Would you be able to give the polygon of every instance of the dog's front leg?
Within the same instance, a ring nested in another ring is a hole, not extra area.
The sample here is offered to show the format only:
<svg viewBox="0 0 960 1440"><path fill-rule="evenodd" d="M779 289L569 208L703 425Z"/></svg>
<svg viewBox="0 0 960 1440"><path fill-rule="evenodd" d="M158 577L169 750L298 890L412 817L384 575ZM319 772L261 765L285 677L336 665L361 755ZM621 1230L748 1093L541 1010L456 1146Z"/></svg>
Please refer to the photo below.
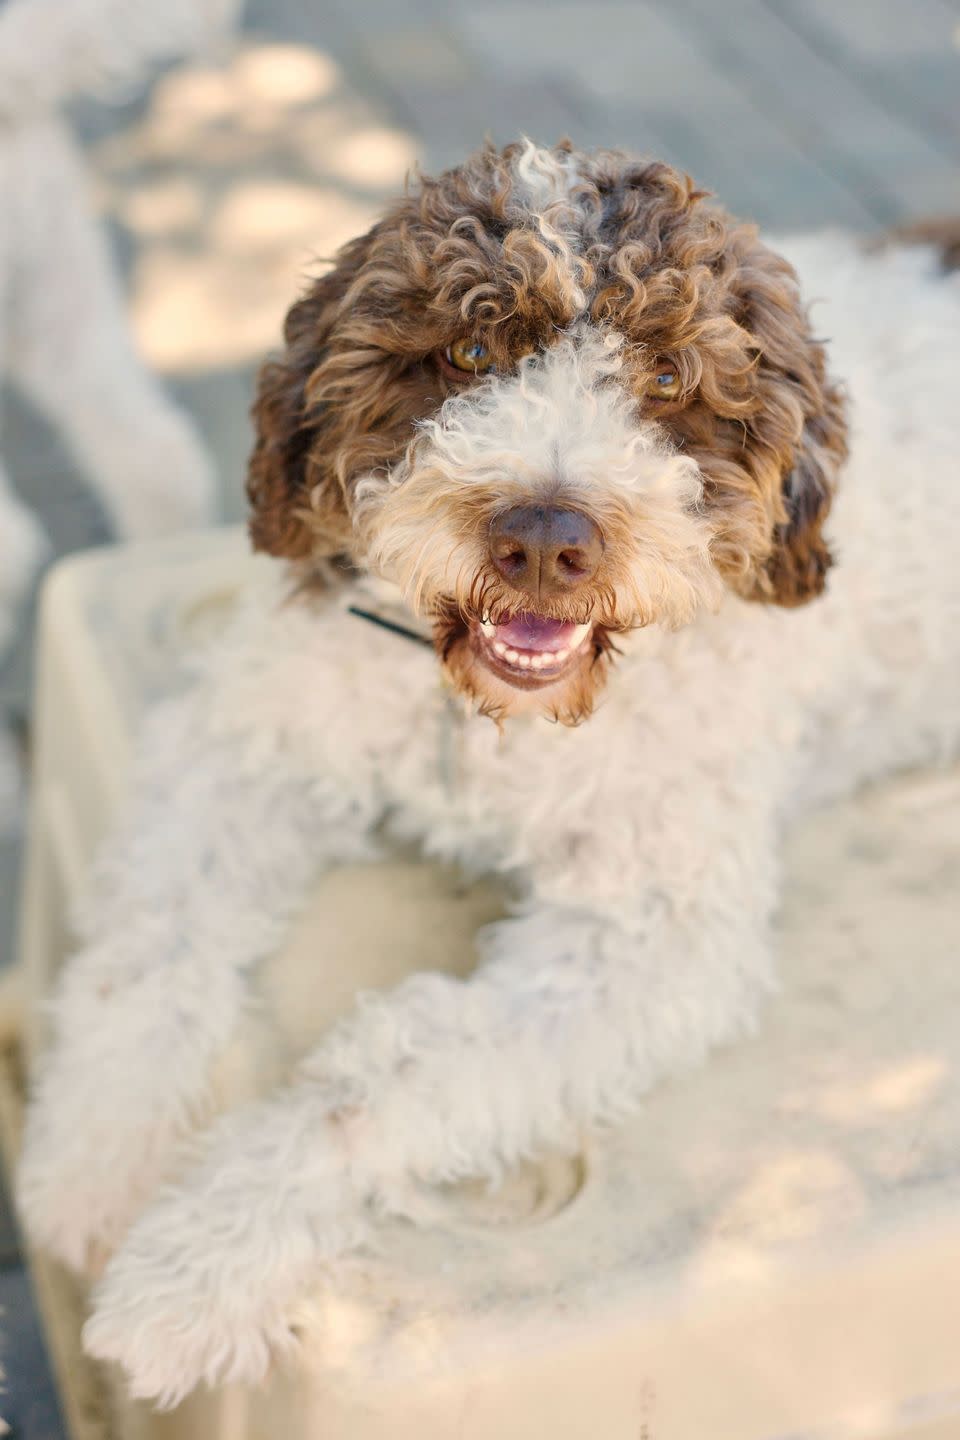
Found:
<svg viewBox="0 0 960 1440"><path fill-rule="evenodd" d="M577 1148L587 1127L624 1114L660 1075L699 1060L710 1045L748 1025L768 974L766 923L771 897L770 846L739 840L677 897L655 890L590 907L531 899L526 912L489 930L484 963L467 982L421 973L392 992L366 999L305 1062L298 1084L275 1100L219 1123L201 1165L137 1222L103 1277L86 1337L90 1350L127 1367L135 1393L174 1402L199 1381L258 1380L274 1354L290 1347L297 1300L319 1278L318 1267L360 1244L378 1212L418 1215L421 1186L465 1176L495 1176L520 1157L548 1147Z"/></svg>
<svg viewBox="0 0 960 1440"><path fill-rule="evenodd" d="M21 1213L34 1240L76 1268L97 1266L177 1159L180 1143L210 1115L212 1069L238 1021L253 967L277 948L314 875L327 863L368 854L373 798L358 779L354 789L310 774L289 746L266 739L267 755L252 748L262 733L211 734L212 693L204 689L158 708L141 751L141 774L132 814L104 857L82 949L68 963L52 998L50 1045L42 1058L28 1110L18 1194Z"/></svg>

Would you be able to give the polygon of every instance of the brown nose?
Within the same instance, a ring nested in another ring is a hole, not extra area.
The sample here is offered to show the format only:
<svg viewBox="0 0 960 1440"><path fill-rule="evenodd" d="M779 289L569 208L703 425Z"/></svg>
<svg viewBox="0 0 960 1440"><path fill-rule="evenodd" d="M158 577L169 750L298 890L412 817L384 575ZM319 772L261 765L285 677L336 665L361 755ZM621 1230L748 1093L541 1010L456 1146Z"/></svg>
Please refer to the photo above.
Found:
<svg viewBox="0 0 960 1440"><path fill-rule="evenodd" d="M595 576L603 551L603 541L598 527L585 515L580 512L555 506L531 504L512 508L498 515L491 523L489 533L490 553L496 569L513 586L536 598L572 592Z"/></svg>

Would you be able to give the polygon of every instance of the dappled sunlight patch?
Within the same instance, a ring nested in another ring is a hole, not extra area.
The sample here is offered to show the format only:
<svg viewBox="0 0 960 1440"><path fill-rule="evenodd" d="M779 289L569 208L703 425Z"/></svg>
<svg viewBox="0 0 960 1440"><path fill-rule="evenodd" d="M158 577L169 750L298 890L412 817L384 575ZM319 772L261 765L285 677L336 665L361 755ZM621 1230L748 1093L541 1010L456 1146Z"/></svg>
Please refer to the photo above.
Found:
<svg viewBox="0 0 960 1440"><path fill-rule="evenodd" d="M784 1111L814 1115L830 1123L847 1127L879 1122L892 1115L923 1109L936 1099L949 1079L949 1066L941 1055L911 1057L862 1075L843 1080L831 1080L788 1095L781 1105Z"/></svg>
<svg viewBox="0 0 960 1440"><path fill-rule="evenodd" d="M278 343L282 318L277 304L281 281L256 266L242 276L215 253L187 254L158 246L142 256L138 265L134 301L134 322L140 346L155 367L171 372L231 365L241 359L251 358Z"/></svg>
<svg viewBox="0 0 960 1440"><path fill-rule="evenodd" d="M133 316L139 345L154 367L170 373L224 367L257 357L279 343L284 309L300 280L296 264L284 267L281 256L266 266L250 262L238 263L214 249L188 254L171 246L149 246L138 260L133 300Z"/></svg>
<svg viewBox="0 0 960 1440"><path fill-rule="evenodd" d="M382 1336L384 1320L376 1305L330 1289L326 1294L313 1296L301 1301L293 1320L295 1329L301 1334L320 1339L317 1357L326 1368L347 1370L357 1362L357 1357L372 1347ZM310 1369L311 1349L302 1354L302 1362Z"/></svg>
<svg viewBox="0 0 960 1440"><path fill-rule="evenodd" d="M229 71L211 67L183 66L175 69L158 80L151 94L150 109L153 123L186 126L202 125L225 118L234 112L236 104L235 88Z"/></svg>
<svg viewBox="0 0 960 1440"><path fill-rule="evenodd" d="M402 132L381 127L372 127L349 134L327 159L327 166L330 172L355 185L379 187L396 184L396 177L414 166L418 157L417 147L412 137Z"/></svg>
<svg viewBox="0 0 960 1440"><path fill-rule="evenodd" d="M231 70L234 90L238 96L282 106L301 105L329 96L340 83L340 71L331 57L319 51L292 44L262 44L247 47L238 56Z"/></svg>
<svg viewBox="0 0 960 1440"><path fill-rule="evenodd" d="M369 223L369 209L334 190L291 181L238 181L228 190L218 204L208 226L208 234L215 249L226 255L275 252L286 242L296 244L304 262L316 254L327 255ZM287 293L286 303L291 302L295 287Z"/></svg>
<svg viewBox="0 0 960 1440"><path fill-rule="evenodd" d="M324 53L303 46L247 43L240 47L232 61L221 69L195 65L176 68L156 83L151 98L151 116L154 124L191 128L227 119L240 122L251 107L267 110L276 118L294 108L330 97L340 84L340 72L334 61Z"/></svg>
<svg viewBox="0 0 960 1440"><path fill-rule="evenodd" d="M763 1158L747 1170L743 1178L710 1221L696 1263L696 1278L708 1283L751 1278L759 1281L768 1275L773 1253L787 1247L834 1238L862 1218L868 1203L861 1181L839 1153L815 1145L787 1150Z"/></svg>
<svg viewBox="0 0 960 1440"><path fill-rule="evenodd" d="M417 159L417 144L409 134L384 124L372 107L347 88L333 58L307 46L246 41L222 69L200 64L176 67L157 81L141 119L95 146L92 155L103 210L135 239L130 287L133 324L141 351L152 366L170 373L250 363L279 342L283 318L293 298L344 242L369 227Z"/></svg>
<svg viewBox="0 0 960 1440"><path fill-rule="evenodd" d="M116 205L117 215L121 222L139 238L167 236L191 231L201 223L204 210L204 196L201 186L193 179L173 177L148 183L118 195Z"/></svg>
<svg viewBox="0 0 960 1440"><path fill-rule="evenodd" d="M886 1115L913 1110L925 1105L941 1090L948 1077L948 1066L942 1057L931 1056L915 1058L886 1068L874 1076L864 1088L862 1099L869 1111L876 1115Z"/></svg>

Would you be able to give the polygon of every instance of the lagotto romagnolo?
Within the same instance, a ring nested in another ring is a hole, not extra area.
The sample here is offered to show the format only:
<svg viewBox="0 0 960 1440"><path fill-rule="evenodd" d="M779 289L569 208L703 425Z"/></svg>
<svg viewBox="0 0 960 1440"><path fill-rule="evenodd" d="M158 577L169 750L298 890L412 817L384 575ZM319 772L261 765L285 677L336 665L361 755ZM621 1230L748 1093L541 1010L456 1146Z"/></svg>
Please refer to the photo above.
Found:
<svg viewBox="0 0 960 1440"><path fill-rule="evenodd" d="M943 760L960 732L960 287L934 245L865 246L841 233L770 244L664 164L525 142L480 153L410 191L291 308L284 353L262 369L249 485L254 545L278 557L273 578L251 592L184 692L149 718L132 816L106 856L84 941L54 996L53 1038L30 1101L19 1197L34 1239L77 1268L107 1259L85 1335L91 1353L123 1363L136 1393L172 1403L200 1381L257 1380L292 1339L288 1320L301 1295L427 1183L496 1174L523 1155L578 1145L585 1128L624 1114L657 1081L753 1026L776 973L770 922L777 906L780 829L797 812L899 767ZM479 937L480 965L466 981L426 972L360 1007L328 1036L276 1098L214 1122L184 1170L176 1157L207 1101L207 1080L241 1013L252 971L276 948L320 868L375 854L387 835L510 883L514 911ZM413 625L432 626L432 650L346 615L350 594L368 595L372 576L400 587ZM435 741L447 690L460 708L456 775L441 774Z"/></svg>

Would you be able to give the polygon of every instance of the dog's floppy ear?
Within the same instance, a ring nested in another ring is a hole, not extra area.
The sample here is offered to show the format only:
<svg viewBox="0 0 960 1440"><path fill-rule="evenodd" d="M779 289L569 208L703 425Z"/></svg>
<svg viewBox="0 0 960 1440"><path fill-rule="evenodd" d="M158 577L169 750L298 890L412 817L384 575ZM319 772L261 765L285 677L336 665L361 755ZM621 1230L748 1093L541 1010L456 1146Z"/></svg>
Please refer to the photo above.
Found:
<svg viewBox="0 0 960 1440"><path fill-rule="evenodd" d="M786 470L780 489L785 518L774 526L772 551L766 563L757 596L784 606L797 606L819 595L825 587L827 571L834 562L822 532L832 502L836 471L846 453L846 429L842 401L836 390L824 384L821 408L805 420L792 467Z"/></svg>
<svg viewBox="0 0 960 1440"><path fill-rule="evenodd" d="M748 231L740 232L741 248L734 286L740 309L737 319L752 336L756 349L760 408L747 424L754 471L769 488L767 503L772 543L768 554L758 569L750 597L786 606L797 606L821 594L832 559L822 531L834 492L837 471L847 453L843 395L827 376L824 346L813 337L792 268Z"/></svg>
<svg viewBox="0 0 960 1440"><path fill-rule="evenodd" d="M320 279L289 309L284 328L285 349L279 357L268 360L261 368L252 413L256 438L249 464L246 489L250 504L249 529L254 548L291 559L337 554L349 547L350 524L339 482L323 451L324 405L311 397L311 382L322 363L346 293L365 256L370 237L360 237L341 250L336 268Z"/></svg>

